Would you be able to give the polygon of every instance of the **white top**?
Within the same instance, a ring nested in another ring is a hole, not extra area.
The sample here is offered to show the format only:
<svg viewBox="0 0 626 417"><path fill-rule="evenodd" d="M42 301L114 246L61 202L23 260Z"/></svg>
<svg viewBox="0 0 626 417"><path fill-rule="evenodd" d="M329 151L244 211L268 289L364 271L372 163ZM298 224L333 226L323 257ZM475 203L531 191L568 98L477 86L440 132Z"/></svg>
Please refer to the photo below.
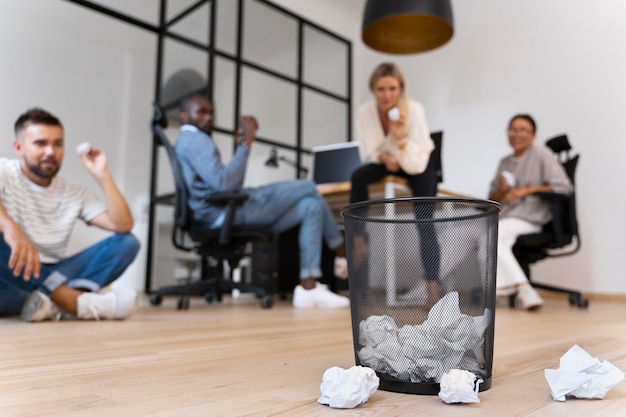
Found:
<svg viewBox="0 0 626 417"><path fill-rule="evenodd" d="M47 263L58 262L64 257L72 230L75 223L79 218L88 223L98 215L107 210L107 206L94 194L81 185L68 179L56 176L48 187L42 187L32 182L22 173L19 161L15 159L0 158L0 201L11 218L18 223L26 235L37 248L42 262Z"/></svg>
<svg viewBox="0 0 626 417"><path fill-rule="evenodd" d="M379 163L378 154L388 152L395 156L400 166L407 174L414 175L424 172L428 164L431 153L435 146L431 138L423 107L420 103L410 100L406 119L407 135L408 143L404 149L400 150L396 144L395 138L389 133L385 135L377 110L376 101L373 99L360 106L358 113L356 130L357 140L361 143L362 159L364 163Z"/></svg>

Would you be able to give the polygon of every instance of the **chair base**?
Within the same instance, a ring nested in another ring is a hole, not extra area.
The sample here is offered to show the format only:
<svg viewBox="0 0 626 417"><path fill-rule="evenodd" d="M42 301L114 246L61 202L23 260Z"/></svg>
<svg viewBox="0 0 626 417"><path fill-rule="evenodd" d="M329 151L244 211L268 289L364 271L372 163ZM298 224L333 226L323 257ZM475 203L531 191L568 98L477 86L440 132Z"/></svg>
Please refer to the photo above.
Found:
<svg viewBox="0 0 626 417"><path fill-rule="evenodd" d="M531 265L548 257L549 257L546 252L538 251L530 251L524 252L516 251L514 247L514 253L531 286L537 289L565 294L569 295L568 300L570 305L579 307L580 308L588 308L588 299L584 298L580 291L568 288L538 283L533 281L531 273ZM513 307L515 299L513 295L510 299L509 304Z"/></svg>
<svg viewBox="0 0 626 417"><path fill-rule="evenodd" d="M579 308L588 308L589 302L587 298L583 297L580 291L559 287L538 283L529 280L531 287L542 290L566 294L569 296L568 299L570 305L575 306ZM514 308L516 294L509 295L509 306Z"/></svg>
<svg viewBox="0 0 626 417"><path fill-rule="evenodd" d="M189 309L189 301L191 296L202 296L209 303L214 301L221 302L223 294L237 290L243 293L254 293L260 301L261 308L270 308L273 304L274 285L275 280L272 275L266 271L259 271L253 272L253 281L257 284L251 284L234 280L234 272L238 267L240 259L229 259L230 269L229 277L224 276L223 264L219 262L215 265L211 266L208 258L201 258L201 279L177 285L160 287L150 293L150 304L157 306L161 304L164 296L179 296L177 307L181 310Z"/></svg>
<svg viewBox="0 0 626 417"><path fill-rule="evenodd" d="M575 290L543 284L538 283L530 281L530 284L535 288L543 290L556 292L561 293L568 294L569 296L568 300L570 305L575 306L581 308L587 308L589 303L587 298L583 297L581 292Z"/></svg>
<svg viewBox="0 0 626 417"><path fill-rule="evenodd" d="M265 289L260 287L244 283L230 281L222 279L205 279L185 284L172 286L162 287L150 293L150 301L151 305L157 306L161 304L164 296L180 296L176 307L180 310L187 310L189 306L190 297L195 296L202 296L209 303L214 301L221 302L223 294L236 289L244 293L254 293L259 300L262 308L271 308L273 305L273 294Z"/></svg>

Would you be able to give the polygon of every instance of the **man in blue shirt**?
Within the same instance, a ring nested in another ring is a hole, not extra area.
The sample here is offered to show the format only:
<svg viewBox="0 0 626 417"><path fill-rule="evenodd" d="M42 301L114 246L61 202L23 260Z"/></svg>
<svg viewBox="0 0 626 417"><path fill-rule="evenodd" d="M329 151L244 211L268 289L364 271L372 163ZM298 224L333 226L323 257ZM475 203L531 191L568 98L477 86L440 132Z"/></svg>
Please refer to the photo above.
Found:
<svg viewBox="0 0 626 417"><path fill-rule="evenodd" d="M349 300L330 291L317 280L322 276L321 265L322 238L341 257L345 256L344 240L338 229L331 211L324 199L319 194L314 183L309 180L296 180L279 182L256 188L242 188L250 150L259 126L254 116L242 116L240 127L235 135L236 146L231 162L223 164L220 153L211 136L213 125L213 106L205 97L194 95L181 102L180 117L182 124L175 148L182 167L183 173L190 195L188 203L196 222L217 228L223 221L223 209L209 204L206 197L213 192L242 191L250 195L245 203L235 211L234 225L260 225L269 227L276 233L280 233L300 224L299 240L300 260L300 284L294 290L293 305L297 308L343 308L349 306Z"/></svg>

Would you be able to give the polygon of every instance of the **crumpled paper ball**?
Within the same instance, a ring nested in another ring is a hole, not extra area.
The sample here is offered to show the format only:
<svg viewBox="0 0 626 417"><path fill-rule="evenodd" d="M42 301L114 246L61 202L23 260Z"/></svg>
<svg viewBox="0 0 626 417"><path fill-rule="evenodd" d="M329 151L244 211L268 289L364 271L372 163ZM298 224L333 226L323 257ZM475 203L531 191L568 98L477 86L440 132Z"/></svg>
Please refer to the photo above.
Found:
<svg viewBox="0 0 626 417"><path fill-rule="evenodd" d="M544 374L549 385L553 399L557 401L565 401L567 396L585 399L602 399L613 386L625 379L624 373L616 367L607 361L600 362L597 358L594 358L578 345L573 345L560 359L559 369L545 369Z"/></svg>
<svg viewBox="0 0 626 417"><path fill-rule="evenodd" d="M336 408L353 408L366 402L369 398L379 387L379 379L375 372L370 368L359 366L354 366L346 370L335 366L326 370L323 375L323 380L320 386L321 395L317 401L321 404Z"/></svg>
<svg viewBox="0 0 626 417"><path fill-rule="evenodd" d="M445 402L449 404L460 403L478 403L481 401L478 398L479 385L484 381L471 372L464 370L456 369L452 369L448 372L443 374L441 379L439 397Z"/></svg>
<svg viewBox="0 0 626 417"><path fill-rule="evenodd" d="M88 152L91 150L92 146L91 144L87 142L82 142L84 143L81 143L77 146L76 151L79 156L82 155L83 152Z"/></svg>
<svg viewBox="0 0 626 417"><path fill-rule="evenodd" d="M440 382L442 374L452 369L462 369L480 373L486 360L482 351L486 330L493 319L492 312L485 308L483 316L469 316L462 313L459 304L459 292L449 292L434 305L429 312L427 320L418 325L408 325L398 328L394 319L386 315L372 315L359 323L359 343L362 347L358 352L359 362L381 373L387 374L402 381L413 382L433 381Z"/></svg>

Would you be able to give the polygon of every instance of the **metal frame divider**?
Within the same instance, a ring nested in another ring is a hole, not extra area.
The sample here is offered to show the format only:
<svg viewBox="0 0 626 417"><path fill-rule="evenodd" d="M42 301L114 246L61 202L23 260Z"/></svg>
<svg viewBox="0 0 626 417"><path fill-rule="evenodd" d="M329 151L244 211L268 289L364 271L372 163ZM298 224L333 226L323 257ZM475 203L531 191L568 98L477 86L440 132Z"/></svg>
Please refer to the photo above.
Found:
<svg viewBox="0 0 626 417"><path fill-rule="evenodd" d="M258 136L257 141L273 146L294 151L297 155L295 171L296 179L301 167L302 155L311 151L302 145L303 127L303 93L305 89L345 103L347 107L346 137L352 138L352 46L350 41L290 11L267 0L247 0L261 3L280 13L297 20L298 28L297 78L290 77L256 63L246 60L243 56L243 44L244 0L238 0L236 52L234 56L215 47L216 31L216 10L219 0L198 0L168 21L167 16L167 0L159 0L159 23L155 25L88 0L64 0L110 17L155 34L157 38L156 47L154 102L159 103L167 111L179 103L161 103L161 93L163 82L164 42L167 37L192 47L208 52L209 58L207 65L207 84L200 90L207 93L209 97L213 98L215 57L225 58L235 63L235 91L234 126L236 126L241 107L241 87L242 69L246 67L297 85L296 147L268 138ZM346 45L347 49L346 97L304 81L304 30L307 25ZM157 204L169 204L172 200L172 195L157 195L158 152L158 144L152 140L151 160L150 199L148 222L147 262L144 292L151 293L154 247L155 212ZM210 3L210 26L208 46L193 40L169 31L169 27L181 20L206 3ZM229 134L234 131L216 126L214 131Z"/></svg>

